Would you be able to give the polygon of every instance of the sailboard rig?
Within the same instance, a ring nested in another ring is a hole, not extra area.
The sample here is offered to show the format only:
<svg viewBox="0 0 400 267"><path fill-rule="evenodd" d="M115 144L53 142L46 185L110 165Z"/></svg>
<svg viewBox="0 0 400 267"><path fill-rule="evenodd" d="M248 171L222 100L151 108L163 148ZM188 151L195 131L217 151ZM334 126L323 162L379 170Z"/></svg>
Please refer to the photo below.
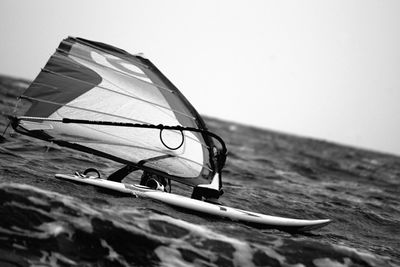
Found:
<svg viewBox="0 0 400 267"><path fill-rule="evenodd" d="M80 38L69 37L63 40L37 77L20 97L20 102L27 101L29 105L17 104L15 114L9 116L12 126L17 132L62 146L110 159L125 165L105 179L101 179L86 172L72 175L56 174L56 178L87 184L110 190L153 199L177 207L200 213L229 219L263 227L270 227L292 231L306 231L322 227L330 223L330 219L316 220L293 219L267 215L210 203L222 194L222 185L221 172L225 162L227 150L222 138L208 130L204 121L185 97L149 60L139 55L132 55L123 50L109 45ZM141 170L145 174L179 182L193 187L192 198L181 196L144 184L128 184L120 181L127 175L134 170Z"/></svg>
<svg viewBox="0 0 400 267"><path fill-rule="evenodd" d="M30 103L29 108L24 110L22 106L17 106L17 112L10 117L12 126L17 132L62 146L97 155L124 164L125 168L133 170L139 169L157 175L191 186L200 191L212 191L217 198L222 192L221 170L224 166L227 150L222 138L208 130L204 121L195 109L177 88L147 59L140 55L133 55L113 46L80 38L68 37L62 41L45 66L20 98Z"/></svg>

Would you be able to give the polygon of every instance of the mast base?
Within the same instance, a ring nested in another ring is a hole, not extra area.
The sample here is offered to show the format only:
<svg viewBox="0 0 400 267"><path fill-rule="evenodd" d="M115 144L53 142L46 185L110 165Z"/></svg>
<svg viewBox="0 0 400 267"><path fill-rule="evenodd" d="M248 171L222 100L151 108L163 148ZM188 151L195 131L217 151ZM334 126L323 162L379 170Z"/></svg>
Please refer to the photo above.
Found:
<svg viewBox="0 0 400 267"><path fill-rule="evenodd" d="M203 200L207 201L214 202L223 194L223 192L221 184L221 177L219 173L217 173L213 178L211 183L209 184L201 184L194 187L191 197L191 198L199 200Z"/></svg>
<svg viewBox="0 0 400 267"><path fill-rule="evenodd" d="M203 187L198 186L193 189L193 194L192 192L191 198L199 200L203 200L209 202L217 202L217 200L223 193L223 189L217 190L214 189Z"/></svg>

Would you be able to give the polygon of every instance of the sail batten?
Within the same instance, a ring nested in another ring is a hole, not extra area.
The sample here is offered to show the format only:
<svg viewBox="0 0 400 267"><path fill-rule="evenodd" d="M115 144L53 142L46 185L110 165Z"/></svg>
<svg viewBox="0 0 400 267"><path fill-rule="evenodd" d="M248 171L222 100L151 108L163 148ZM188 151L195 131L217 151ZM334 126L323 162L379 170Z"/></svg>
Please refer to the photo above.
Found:
<svg viewBox="0 0 400 267"><path fill-rule="evenodd" d="M132 55L121 49L105 44L78 38L69 37L61 42L42 70L20 98L30 103L28 109L16 115L13 125L14 129L24 134L74 149L104 157L125 164L193 186L210 182L215 173L220 171L223 165L226 149L222 139L208 130L204 121L194 108L178 89L146 58L136 55Z"/></svg>

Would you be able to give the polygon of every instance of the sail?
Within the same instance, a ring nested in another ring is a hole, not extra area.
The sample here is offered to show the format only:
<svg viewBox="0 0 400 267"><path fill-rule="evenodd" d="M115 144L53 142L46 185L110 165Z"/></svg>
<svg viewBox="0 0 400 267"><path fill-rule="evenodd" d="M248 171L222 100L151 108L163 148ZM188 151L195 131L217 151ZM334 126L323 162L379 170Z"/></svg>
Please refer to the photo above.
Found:
<svg viewBox="0 0 400 267"><path fill-rule="evenodd" d="M203 120L194 108L182 94L149 60L139 55L132 55L123 50L109 45L80 38L69 37L63 41L36 78L20 98L29 101L31 105L13 126L19 132L75 149L101 156L173 179L192 186L208 182L217 170L216 158L221 146L215 144L215 135L209 133ZM66 123L66 118L71 122L75 121L80 123ZM159 125L159 127L145 127ZM84 123L90 121L95 123Z"/></svg>

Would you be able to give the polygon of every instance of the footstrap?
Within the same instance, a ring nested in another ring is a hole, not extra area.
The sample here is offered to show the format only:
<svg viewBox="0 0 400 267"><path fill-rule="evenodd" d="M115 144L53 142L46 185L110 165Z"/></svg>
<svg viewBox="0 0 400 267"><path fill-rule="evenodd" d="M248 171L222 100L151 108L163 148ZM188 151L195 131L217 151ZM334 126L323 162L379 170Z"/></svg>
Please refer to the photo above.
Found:
<svg viewBox="0 0 400 267"><path fill-rule="evenodd" d="M87 169L82 173L78 172L75 172L75 175L80 177L83 178L87 178L88 176L88 174L93 173L97 175L98 176L93 178L99 178L101 177L100 173L97 169L93 168L89 168Z"/></svg>

